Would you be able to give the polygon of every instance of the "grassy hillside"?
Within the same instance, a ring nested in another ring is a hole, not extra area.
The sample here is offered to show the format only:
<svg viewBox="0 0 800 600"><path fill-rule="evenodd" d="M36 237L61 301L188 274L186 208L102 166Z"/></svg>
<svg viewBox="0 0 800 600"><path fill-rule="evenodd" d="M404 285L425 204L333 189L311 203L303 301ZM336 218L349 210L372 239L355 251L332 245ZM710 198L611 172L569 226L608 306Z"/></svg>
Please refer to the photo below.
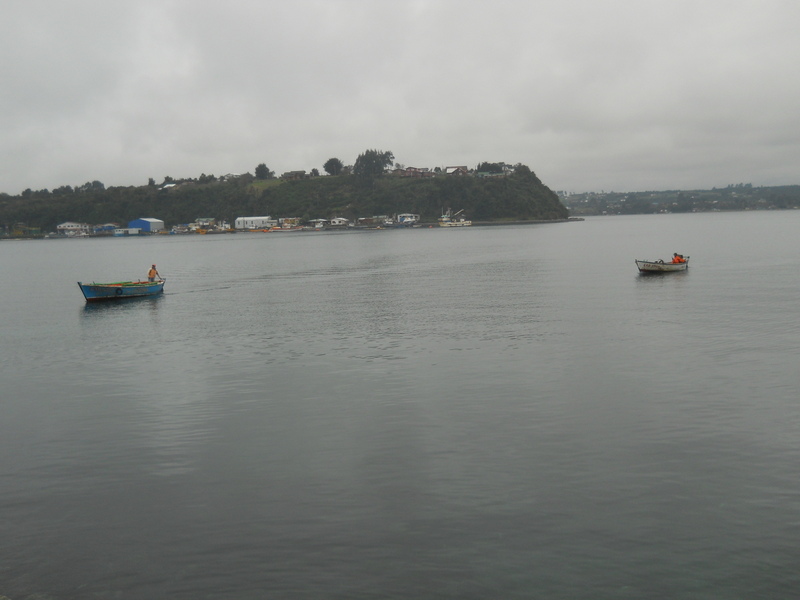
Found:
<svg viewBox="0 0 800 600"><path fill-rule="evenodd" d="M152 185L136 187L112 187L104 189L29 192L19 196L0 195L0 224L10 230L15 223L21 222L51 232L60 222L73 221L95 224L113 222L123 224L138 217L154 217L164 220L167 226L194 221L197 217L211 217L231 222L238 216L298 217L303 220L340 216L352 219L405 212L420 214L422 222L433 222L448 208L464 211L464 215L473 220L553 220L567 218L567 211L556 195L524 166L510 176L486 179L469 176L440 176L422 179L392 177L364 178L350 175L317 177L293 181L277 180L255 180L249 174L233 180L208 182L184 181L166 189Z"/></svg>

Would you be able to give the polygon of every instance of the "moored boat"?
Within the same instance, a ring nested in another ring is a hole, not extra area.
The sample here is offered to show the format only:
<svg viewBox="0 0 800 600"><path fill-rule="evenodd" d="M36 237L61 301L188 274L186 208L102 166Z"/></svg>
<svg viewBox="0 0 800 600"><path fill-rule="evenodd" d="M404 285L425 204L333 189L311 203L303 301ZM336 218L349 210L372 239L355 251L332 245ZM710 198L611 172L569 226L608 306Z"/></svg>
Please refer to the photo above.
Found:
<svg viewBox="0 0 800 600"><path fill-rule="evenodd" d="M386 217L383 221L382 227L386 228L397 228L414 227L418 226L420 218L420 214L404 213L394 215L393 217Z"/></svg>
<svg viewBox="0 0 800 600"><path fill-rule="evenodd" d="M396 221L398 225L405 227L410 227L414 226L418 224L420 218L420 214L404 213L399 213L397 217Z"/></svg>
<svg viewBox="0 0 800 600"><path fill-rule="evenodd" d="M690 257L688 257L682 258L684 262L676 262L660 260L654 261L640 260L636 259L635 262L640 273L643 274L654 274L687 271Z"/></svg>
<svg viewBox="0 0 800 600"><path fill-rule="evenodd" d="M110 300L115 300L139 297L154 296L163 292L163 288L165 283L165 278L158 281L134 281L107 283L87 283L77 282L87 302Z"/></svg>
<svg viewBox="0 0 800 600"><path fill-rule="evenodd" d="M466 219L458 216L464 211L460 210L454 214L451 214L451 210L449 208L446 213L439 218L438 222L441 227L463 227L472 225L472 221Z"/></svg>

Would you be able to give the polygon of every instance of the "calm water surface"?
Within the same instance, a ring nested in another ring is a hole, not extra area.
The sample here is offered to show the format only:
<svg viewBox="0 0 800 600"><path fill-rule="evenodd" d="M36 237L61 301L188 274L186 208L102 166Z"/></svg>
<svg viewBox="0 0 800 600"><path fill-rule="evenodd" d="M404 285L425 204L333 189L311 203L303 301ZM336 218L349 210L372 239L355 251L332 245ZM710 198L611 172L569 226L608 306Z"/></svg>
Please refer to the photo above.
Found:
<svg viewBox="0 0 800 600"><path fill-rule="evenodd" d="M34 241L0 243L2 330L0 354L0 593L12 599L529 598L563 599L630 598L796 598L800 584L800 420L798 358L800 347L800 211L595 218L577 223L463 229ZM142 278L153 261L168 280L163 297L87 307L75 282ZM633 259L667 258L673 251L692 256L688 273L640 278Z"/></svg>

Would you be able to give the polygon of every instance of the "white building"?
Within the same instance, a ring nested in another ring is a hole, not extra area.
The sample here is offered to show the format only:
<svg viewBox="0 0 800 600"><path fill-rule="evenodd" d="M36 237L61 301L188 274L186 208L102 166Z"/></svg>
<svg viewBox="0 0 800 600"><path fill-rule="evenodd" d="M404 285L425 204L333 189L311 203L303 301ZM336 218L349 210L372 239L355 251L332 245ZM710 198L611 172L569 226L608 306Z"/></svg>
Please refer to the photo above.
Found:
<svg viewBox="0 0 800 600"><path fill-rule="evenodd" d="M251 217L236 217L234 224L234 228L238 230L243 230L266 229L277 225L277 221L270 216L255 216Z"/></svg>
<svg viewBox="0 0 800 600"><path fill-rule="evenodd" d="M113 235L117 237L128 236L135 236L142 235L141 228L118 228L114 230Z"/></svg>
<svg viewBox="0 0 800 600"><path fill-rule="evenodd" d="M91 232L91 228L88 224L73 222L65 222L57 225L56 229L58 234L73 236L79 234L87 234Z"/></svg>

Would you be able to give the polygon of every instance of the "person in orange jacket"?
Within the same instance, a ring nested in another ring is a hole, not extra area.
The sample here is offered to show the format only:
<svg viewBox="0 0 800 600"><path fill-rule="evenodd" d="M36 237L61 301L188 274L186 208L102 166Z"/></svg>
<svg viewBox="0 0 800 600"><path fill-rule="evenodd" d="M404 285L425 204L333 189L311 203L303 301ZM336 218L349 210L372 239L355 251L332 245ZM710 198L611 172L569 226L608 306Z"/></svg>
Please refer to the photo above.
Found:
<svg viewBox="0 0 800 600"><path fill-rule="evenodd" d="M153 282L155 281L156 277L160 278L160 274L158 272L154 263L148 273L148 281Z"/></svg>
<svg viewBox="0 0 800 600"><path fill-rule="evenodd" d="M686 262L683 256L678 254L679 253L674 253L672 261L672 263L684 263Z"/></svg>

